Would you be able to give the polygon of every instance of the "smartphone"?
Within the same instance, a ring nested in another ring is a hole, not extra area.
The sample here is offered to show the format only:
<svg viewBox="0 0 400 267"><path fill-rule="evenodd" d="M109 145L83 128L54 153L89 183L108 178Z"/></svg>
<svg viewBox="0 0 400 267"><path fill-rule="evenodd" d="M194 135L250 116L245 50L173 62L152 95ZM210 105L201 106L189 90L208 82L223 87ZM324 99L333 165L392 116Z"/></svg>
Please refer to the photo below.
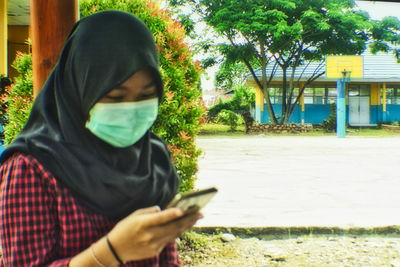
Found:
<svg viewBox="0 0 400 267"><path fill-rule="evenodd" d="M215 187L211 187L211 188L202 189L202 190L185 193L181 194L177 194L173 200L172 200L168 206L168 208L172 207L176 207L181 208L184 212L186 214L197 211L204 207L214 196L218 191Z"/></svg>

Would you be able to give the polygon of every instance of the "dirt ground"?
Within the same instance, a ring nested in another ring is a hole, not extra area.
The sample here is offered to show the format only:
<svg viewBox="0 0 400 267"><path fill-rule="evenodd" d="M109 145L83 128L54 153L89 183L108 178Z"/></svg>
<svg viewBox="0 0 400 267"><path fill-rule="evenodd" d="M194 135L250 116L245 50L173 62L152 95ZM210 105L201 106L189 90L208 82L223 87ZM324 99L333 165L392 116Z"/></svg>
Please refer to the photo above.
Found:
<svg viewBox="0 0 400 267"><path fill-rule="evenodd" d="M183 266L194 267L212 266L219 267L256 267L279 266L293 266L316 267L327 266L331 267L344 266L355 267L359 266L400 267L400 236L394 236L317 236L309 235L284 239L264 240L255 237L245 238L236 238L231 241L225 242L221 240L221 236L215 235L202 235L199 241L195 241L196 244L188 245L187 239L183 239L179 245Z"/></svg>

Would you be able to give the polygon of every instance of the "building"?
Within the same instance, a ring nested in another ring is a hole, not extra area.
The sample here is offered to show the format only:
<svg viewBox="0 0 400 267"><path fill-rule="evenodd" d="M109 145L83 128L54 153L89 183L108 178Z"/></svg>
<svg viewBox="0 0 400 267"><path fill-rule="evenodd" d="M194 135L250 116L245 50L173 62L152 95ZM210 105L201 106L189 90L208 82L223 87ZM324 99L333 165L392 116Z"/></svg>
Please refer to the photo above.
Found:
<svg viewBox="0 0 400 267"><path fill-rule="evenodd" d="M232 99L234 92L234 90L232 89L227 91L215 90L203 91L202 96L202 98L206 107L208 108L213 106L219 103L219 101L223 101L224 102L229 100Z"/></svg>
<svg viewBox="0 0 400 267"><path fill-rule="evenodd" d="M362 73L362 78L351 78L346 87L346 123L351 126L369 126L384 122L400 121L400 64L398 64L393 54L379 53L373 56L369 51L365 51L361 56L362 65L361 69ZM327 78L326 72L305 89L304 93L289 120L290 123L307 123L318 124L329 117L331 103L336 103L336 85L337 79L333 78ZM278 70L271 82L269 92L271 101L275 114L281 114L282 76L282 71ZM247 84L256 88L256 101L255 120L260 123L269 123L269 115L265 103L264 94L256 85L253 78L249 78ZM313 62L307 67L301 66L297 68L295 75L295 80L299 80L300 84L305 82L322 63L322 70L326 69L326 62ZM260 68L256 73L257 77L261 77ZM267 75L271 72L272 66L267 68Z"/></svg>
<svg viewBox="0 0 400 267"><path fill-rule="evenodd" d="M30 4L29 0L0 0L0 74L5 76L14 77L18 74L16 70L11 67L11 65L15 58L17 51L27 53L30 48L26 41L30 38Z"/></svg>
<svg viewBox="0 0 400 267"><path fill-rule="evenodd" d="M32 51L33 81L34 96L38 93L58 59L60 52L65 40L73 25L77 20L79 16L79 0L57 0L53 1L45 0L0 0L0 74L12 78L18 75L11 65L15 58L17 51L26 52ZM27 44L28 39L32 39L32 45Z"/></svg>

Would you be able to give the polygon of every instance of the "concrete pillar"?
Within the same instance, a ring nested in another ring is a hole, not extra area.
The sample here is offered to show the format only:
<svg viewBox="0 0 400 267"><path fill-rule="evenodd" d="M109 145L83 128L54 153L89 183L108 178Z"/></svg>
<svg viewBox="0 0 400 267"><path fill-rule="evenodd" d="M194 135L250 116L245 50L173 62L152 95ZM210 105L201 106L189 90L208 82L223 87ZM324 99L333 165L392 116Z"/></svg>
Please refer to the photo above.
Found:
<svg viewBox="0 0 400 267"><path fill-rule="evenodd" d="M78 20L79 14L79 9L78 0L30 0L31 23L32 35L33 74L34 90L34 95L37 95L57 61L64 42L74 23Z"/></svg>
<svg viewBox="0 0 400 267"><path fill-rule="evenodd" d="M256 90L255 105L255 121L259 123L262 123L263 112L264 110L264 95L261 89L257 87L256 86L255 92Z"/></svg>
<svg viewBox="0 0 400 267"><path fill-rule="evenodd" d="M345 89L345 85L346 83L344 78L337 80L337 99L336 108L337 108L336 112L337 120L337 137L342 138L344 138L346 134L346 106Z"/></svg>
<svg viewBox="0 0 400 267"><path fill-rule="evenodd" d="M0 0L0 74L7 76L8 76L8 59L7 61L8 55L7 50L8 28L7 11L8 1L6 0Z"/></svg>

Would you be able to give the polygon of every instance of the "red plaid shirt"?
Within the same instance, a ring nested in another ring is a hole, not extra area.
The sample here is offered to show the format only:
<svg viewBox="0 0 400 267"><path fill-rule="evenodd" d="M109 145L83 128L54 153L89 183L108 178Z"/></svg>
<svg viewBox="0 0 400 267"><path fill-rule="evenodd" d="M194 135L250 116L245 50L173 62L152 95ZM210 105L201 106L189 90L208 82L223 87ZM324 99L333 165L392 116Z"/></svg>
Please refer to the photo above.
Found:
<svg viewBox="0 0 400 267"><path fill-rule="evenodd" d="M111 230L116 222L102 215L94 213L78 203L68 190L64 187L32 156L16 153L0 167L1 184L0 191L0 216L1 246L3 257L0 266L68 266L70 258L84 250ZM141 261L131 262L123 266L180 266L175 242L167 246L159 256Z"/></svg>

